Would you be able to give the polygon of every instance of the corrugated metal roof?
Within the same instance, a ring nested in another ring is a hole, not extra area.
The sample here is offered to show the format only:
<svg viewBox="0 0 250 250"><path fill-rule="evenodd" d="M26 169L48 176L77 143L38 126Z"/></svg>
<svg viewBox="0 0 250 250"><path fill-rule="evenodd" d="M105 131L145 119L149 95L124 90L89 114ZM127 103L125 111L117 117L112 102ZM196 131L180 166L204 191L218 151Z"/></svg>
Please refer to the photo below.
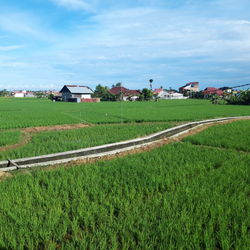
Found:
<svg viewBox="0 0 250 250"><path fill-rule="evenodd" d="M78 94L76 93L81 94L92 94L93 92L91 89L85 86L66 86L72 94Z"/></svg>

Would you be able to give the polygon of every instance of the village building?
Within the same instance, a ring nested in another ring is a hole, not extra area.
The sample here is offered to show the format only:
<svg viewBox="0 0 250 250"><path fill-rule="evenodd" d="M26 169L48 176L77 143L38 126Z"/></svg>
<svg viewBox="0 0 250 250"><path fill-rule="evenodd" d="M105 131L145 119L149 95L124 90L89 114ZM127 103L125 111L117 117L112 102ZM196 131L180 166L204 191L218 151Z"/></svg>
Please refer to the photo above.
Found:
<svg viewBox="0 0 250 250"><path fill-rule="evenodd" d="M114 87L109 90L110 93L116 96L118 96L122 99L120 100L127 101L134 101L138 99L141 93L139 90L130 90L126 88L119 86L115 87Z"/></svg>
<svg viewBox="0 0 250 250"><path fill-rule="evenodd" d="M180 87L179 90L180 93L193 92L198 92L199 90L199 82L192 82L188 83L184 86Z"/></svg>
<svg viewBox="0 0 250 250"><path fill-rule="evenodd" d="M11 94L15 97L18 98L24 98L26 93L26 91L15 91Z"/></svg>
<svg viewBox="0 0 250 250"><path fill-rule="evenodd" d="M13 92L12 91L12 96L18 98L31 97L35 97L34 93L31 91L21 90L17 90Z"/></svg>
<svg viewBox="0 0 250 250"><path fill-rule="evenodd" d="M187 97L184 97L183 94L172 91L168 91L163 89L164 88L158 88L160 89L155 89L153 92L153 93L157 98L162 99L187 99Z"/></svg>
<svg viewBox="0 0 250 250"><path fill-rule="evenodd" d="M92 98L91 95L93 94L93 90L90 88L86 86L72 85L64 85L60 92L62 97L62 100L66 102L98 102L101 100L98 98Z"/></svg>
<svg viewBox="0 0 250 250"><path fill-rule="evenodd" d="M229 87L221 87L220 90L221 90L225 93L232 93L233 91L233 89Z"/></svg>
<svg viewBox="0 0 250 250"><path fill-rule="evenodd" d="M25 97L27 97L34 98L35 96L33 92L31 91L27 91L25 95Z"/></svg>
<svg viewBox="0 0 250 250"><path fill-rule="evenodd" d="M215 95L222 96L224 93L224 91L220 89L212 87L208 87L204 89L202 93L203 93L204 97L205 98L210 97L208 96Z"/></svg>

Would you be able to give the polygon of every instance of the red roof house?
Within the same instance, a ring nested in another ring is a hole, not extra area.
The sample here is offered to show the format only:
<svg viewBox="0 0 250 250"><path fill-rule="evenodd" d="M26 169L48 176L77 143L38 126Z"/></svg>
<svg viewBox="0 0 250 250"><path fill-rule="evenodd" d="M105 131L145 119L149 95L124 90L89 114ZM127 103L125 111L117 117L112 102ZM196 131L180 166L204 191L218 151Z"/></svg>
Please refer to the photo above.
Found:
<svg viewBox="0 0 250 250"><path fill-rule="evenodd" d="M119 87L114 87L109 90L110 93L114 95L118 95L122 94L123 98L123 100L127 100L131 97L136 97L140 95L141 94L139 90L130 90L126 88L118 86Z"/></svg>
<svg viewBox="0 0 250 250"><path fill-rule="evenodd" d="M223 90L217 88L211 87L207 87L209 88L205 88L203 92L204 95L217 95L222 96L224 92Z"/></svg>
<svg viewBox="0 0 250 250"><path fill-rule="evenodd" d="M199 90L199 82L192 82L188 83L185 85L179 88L179 92L182 93L187 92L185 91L189 91L198 92Z"/></svg>

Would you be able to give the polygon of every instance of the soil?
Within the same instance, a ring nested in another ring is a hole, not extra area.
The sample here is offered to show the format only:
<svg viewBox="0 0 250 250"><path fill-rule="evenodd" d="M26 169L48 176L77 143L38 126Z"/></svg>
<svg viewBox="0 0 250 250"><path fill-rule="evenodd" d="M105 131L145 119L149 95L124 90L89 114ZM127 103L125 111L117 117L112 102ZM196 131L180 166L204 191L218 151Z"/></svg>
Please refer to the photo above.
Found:
<svg viewBox="0 0 250 250"><path fill-rule="evenodd" d="M6 178L11 176L11 174L9 173L5 173L7 172L0 171L0 181L1 181Z"/></svg>

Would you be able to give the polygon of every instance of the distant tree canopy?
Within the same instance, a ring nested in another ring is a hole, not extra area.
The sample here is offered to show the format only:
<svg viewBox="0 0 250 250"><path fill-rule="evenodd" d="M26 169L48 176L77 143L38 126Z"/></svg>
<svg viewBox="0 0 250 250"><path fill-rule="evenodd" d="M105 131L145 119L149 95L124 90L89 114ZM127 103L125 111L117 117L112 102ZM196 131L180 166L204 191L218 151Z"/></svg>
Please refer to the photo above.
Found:
<svg viewBox="0 0 250 250"><path fill-rule="evenodd" d="M114 85L112 85L112 89L114 87L121 87L123 85L121 84L123 83L119 82Z"/></svg>
<svg viewBox="0 0 250 250"><path fill-rule="evenodd" d="M0 97L2 97L10 95L9 91L8 91L5 89L4 89L0 91Z"/></svg>
<svg viewBox="0 0 250 250"><path fill-rule="evenodd" d="M185 93L188 95L185 95L190 97L188 98L200 99L204 99L204 95L202 91L198 91L198 92L191 91L191 92L186 93L188 92Z"/></svg>
<svg viewBox="0 0 250 250"><path fill-rule="evenodd" d="M228 104L235 104L246 105L250 105L250 90L245 90L247 91L241 91L241 92L234 95L227 96L225 99L226 100Z"/></svg>
<svg viewBox="0 0 250 250"><path fill-rule="evenodd" d="M139 98L140 101L144 101L142 100L148 101L153 99L153 93L150 89L144 88L142 91L142 93Z"/></svg>
<svg viewBox="0 0 250 250"><path fill-rule="evenodd" d="M46 94L42 91L37 91L36 93L35 91L35 96L38 98L45 98L46 96Z"/></svg>
<svg viewBox="0 0 250 250"><path fill-rule="evenodd" d="M116 99L115 95L114 95L110 93L108 88L107 86L103 86L99 84L100 85L97 85L93 95L95 97L97 97L101 99L101 101L115 101Z"/></svg>
<svg viewBox="0 0 250 250"><path fill-rule="evenodd" d="M48 99L53 100L54 98L54 94L49 94L48 97Z"/></svg>

